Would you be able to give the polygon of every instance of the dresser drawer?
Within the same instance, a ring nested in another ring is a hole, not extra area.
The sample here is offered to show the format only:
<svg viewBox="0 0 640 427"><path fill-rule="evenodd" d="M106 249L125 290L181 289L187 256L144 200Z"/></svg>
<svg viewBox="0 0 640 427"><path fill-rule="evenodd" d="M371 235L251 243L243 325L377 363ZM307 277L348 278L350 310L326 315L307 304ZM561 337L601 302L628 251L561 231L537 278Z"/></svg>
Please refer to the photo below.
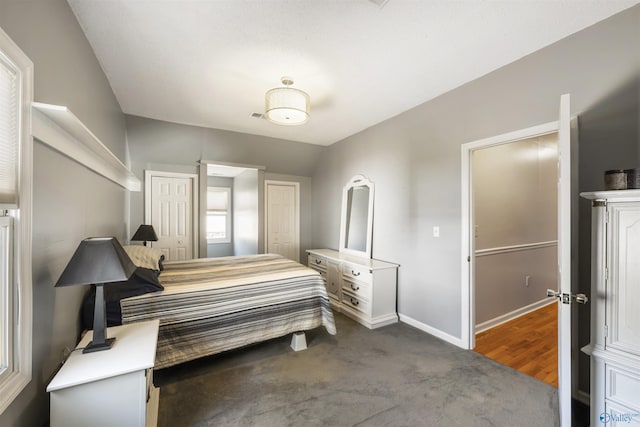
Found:
<svg viewBox="0 0 640 427"><path fill-rule="evenodd" d="M344 292L351 294L361 299L369 301L371 300L371 285L367 284L368 283L354 281L343 279L342 288Z"/></svg>
<svg viewBox="0 0 640 427"><path fill-rule="evenodd" d="M327 275L326 271L321 270L313 268L320 274L320 275L326 287L327 281Z"/></svg>
<svg viewBox="0 0 640 427"><path fill-rule="evenodd" d="M606 398L611 401L615 402L634 409L636 412L640 412L640 376L612 365L606 365Z"/></svg>
<svg viewBox="0 0 640 427"><path fill-rule="evenodd" d="M597 415L601 426L612 427L619 427L623 426L640 427L640 411L607 401L605 403L605 412Z"/></svg>
<svg viewBox="0 0 640 427"><path fill-rule="evenodd" d="M362 313L367 314L370 312L370 306L368 301L364 299L349 293L343 291L342 296L342 302L345 307Z"/></svg>
<svg viewBox="0 0 640 427"><path fill-rule="evenodd" d="M347 279L355 280L370 284L372 283L372 274L369 268L364 266L360 266L351 264L344 264L342 267L342 275Z"/></svg>
<svg viewBox="0 0 640 427"><path fill-rule="evenodd" d="M308 259L308 266L315 269L323 271L326 270L327 261L325 258L316 256L317 255L309 254Z"/></svg>

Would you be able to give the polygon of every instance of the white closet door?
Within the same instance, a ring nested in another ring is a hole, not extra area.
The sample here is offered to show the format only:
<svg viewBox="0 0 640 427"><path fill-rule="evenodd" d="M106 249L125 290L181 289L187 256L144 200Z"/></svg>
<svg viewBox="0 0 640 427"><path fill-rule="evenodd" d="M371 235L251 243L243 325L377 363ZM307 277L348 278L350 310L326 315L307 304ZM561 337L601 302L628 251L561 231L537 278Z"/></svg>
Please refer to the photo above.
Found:
<svg viewBox="0 0 640 427"><path fill-rule="evenodd" d="M160 249L165 256L165 261L172 261L190 259L194 258L194 243L195 239L194 222L194 199L195 177L190 175L181 175L177 174L169 175L147 171L150 172L146 178L147 192L146 196L149 200L148 207L147 222L153 226L158 237L158 242L153 242L153 246Z"/></svg>
<svg viewBox="0 0 640 427"><path fill-rule="evenodd" d="M266 191L266 251L269 253L275 253L280 254L291 260L299 261L299 204L298 200L299 196L299 187L298 183L285 182L265 181Z"/></svg>

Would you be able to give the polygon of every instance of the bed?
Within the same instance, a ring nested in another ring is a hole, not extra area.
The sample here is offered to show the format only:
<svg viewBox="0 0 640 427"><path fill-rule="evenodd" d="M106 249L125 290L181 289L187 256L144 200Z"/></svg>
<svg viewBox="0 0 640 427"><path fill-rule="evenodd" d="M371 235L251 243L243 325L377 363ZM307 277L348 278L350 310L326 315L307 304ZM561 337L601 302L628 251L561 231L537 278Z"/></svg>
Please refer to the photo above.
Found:
<svg viewBox="0 0 640 427"><path fill-rule="evenodd" d="M155 319L160 319L160 325L155 368L160 369L195 359L290 334L323 326L329 334L336 334L335 324L328 297L321 276L313 270L279 255L264 254L258 255L198 259L160 264L154 260L151 265L142 264L136 255L131 257L138 266L130 281L105 286L105 299L107 303L107 322L109 326ZM92 305L91 294L85 299L84 312L85 323L92 318L89 312ZM135 251L143 251L141 246L135 246ZM130 254L131 247L125 247Z"/></svg>

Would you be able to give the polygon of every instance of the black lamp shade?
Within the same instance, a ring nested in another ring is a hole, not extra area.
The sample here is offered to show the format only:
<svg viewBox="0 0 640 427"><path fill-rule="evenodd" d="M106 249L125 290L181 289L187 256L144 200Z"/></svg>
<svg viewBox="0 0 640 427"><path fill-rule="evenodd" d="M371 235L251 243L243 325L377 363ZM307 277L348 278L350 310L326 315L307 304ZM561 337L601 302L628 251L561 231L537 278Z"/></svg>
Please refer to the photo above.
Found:
<svg viewBox="0 0 640 427"><path fill-rule="evenodd" d="M78 285L95 284L96 290L94 314L94 324L93 341L82 351L85 353L110 349L116 338L107 339L105 324L106 312L103 287L105 283L125 281L134 273L136 267L121 245L115 237L107 237L105 238L88 238L81 242L56 284L55 287Z"/></svg>
<svg viewBox="0 0 640 427"><path fill-rule="evenodd" d="M153 225L149 225L141 224L131 239L133 241L158 241L158 238L152 226Z"/></svg>
<svg viewBox="0 0 640 427"><path fill-rule="evenodd" d="M104 238L87 238L82 241L56 284L56 287L77 285L109 283L127 280L133 273L136 267L121 245L115 237L108 237Z"/></svg>

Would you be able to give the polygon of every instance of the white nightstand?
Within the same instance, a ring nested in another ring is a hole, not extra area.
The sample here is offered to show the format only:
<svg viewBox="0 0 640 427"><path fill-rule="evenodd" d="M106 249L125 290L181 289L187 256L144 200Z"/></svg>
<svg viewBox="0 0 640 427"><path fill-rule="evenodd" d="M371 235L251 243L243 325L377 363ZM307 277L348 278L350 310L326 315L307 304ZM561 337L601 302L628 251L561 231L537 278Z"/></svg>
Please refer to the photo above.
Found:
<svg viewBox="0 0 640 427"><path fill-rule="evenodd" d="M155 426L157 422L159 395L159 389L153 386L153 369L155 358L159 321L156 320L108 328L107 337L117 337L111 350L83 354L81 349L89 343L92 337L92 331L88 331L48 386L46 390L50 393L51 415L51 427L100 426L110 427L115 426Z"/></svg>

